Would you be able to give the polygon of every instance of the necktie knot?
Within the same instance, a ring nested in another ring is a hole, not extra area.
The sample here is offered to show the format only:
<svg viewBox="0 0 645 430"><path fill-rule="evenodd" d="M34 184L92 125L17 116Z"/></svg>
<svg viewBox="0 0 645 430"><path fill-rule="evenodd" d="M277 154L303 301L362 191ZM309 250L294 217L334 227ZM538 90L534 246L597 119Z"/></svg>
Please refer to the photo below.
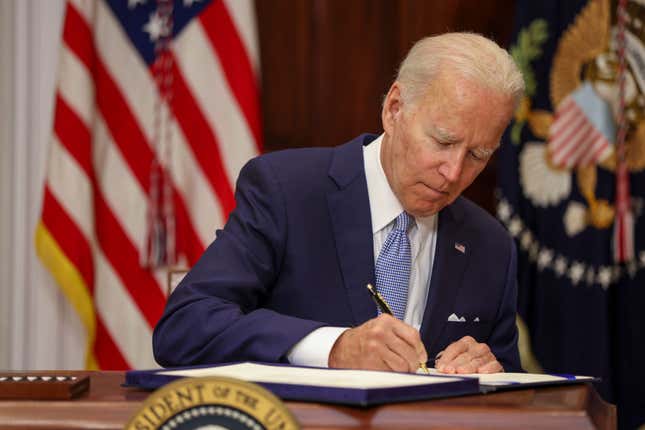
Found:
<svg viewBox="0 0 645 430"><path fill-rule="evenodd" d="M403 211L396 219L394 229L403 232L407 233L408 229L409 226L411 221L410 216L407 212Z"/></svg>

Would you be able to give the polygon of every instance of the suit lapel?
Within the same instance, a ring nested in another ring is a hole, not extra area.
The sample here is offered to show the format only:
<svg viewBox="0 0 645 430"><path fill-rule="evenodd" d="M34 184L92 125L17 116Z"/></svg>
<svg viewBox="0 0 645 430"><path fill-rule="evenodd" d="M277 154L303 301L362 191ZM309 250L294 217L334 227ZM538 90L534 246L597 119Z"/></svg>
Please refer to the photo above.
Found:
<svg viewBox="0 0 645 430"><path fill-rule="evenodd" d="M362 136L353 141L336 149L329 173L330 177L337 183L338 190L328 194L328 204L336 246L337 255L355 324L358 325L376 316L376 309L366 288L366 283L374 283L374 271L373 242L369 201L364 170L362 147L365 139L373 139L373 137Z"/></svg>
<svg viewBox="0 0 645 430"><path fill-rule="evenodd" d="M463 274L467 264L469 251L469 246L464 235L464 231L457 202L439 212L438 234L431 280L426 307L421 328L421 335L425 345L429 346L428 351L432 350L441 333L449 315L453 312L458 291L462 284Z"/></svg>

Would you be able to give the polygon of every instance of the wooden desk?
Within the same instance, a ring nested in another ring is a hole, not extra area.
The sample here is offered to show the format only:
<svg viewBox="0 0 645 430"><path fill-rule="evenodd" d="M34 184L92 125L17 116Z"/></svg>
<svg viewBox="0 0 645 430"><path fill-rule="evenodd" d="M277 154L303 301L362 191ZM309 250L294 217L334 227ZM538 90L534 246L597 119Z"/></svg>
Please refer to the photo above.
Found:
<svg viewBox="0 0 645 430"><path fill-rule="evenodd" d="M431 428L548 429L616 429L616 408L602 401L593 388L587 385L575 385L558 387L512 391L500 393L388 405L368 408L359 408L287 401L287 405L304 429L427 429ZM89 393L73 401L0 401L0 429L121 429L140 406L149 393L141 390L121 387L124 377L124 372L78 372L71 373L91 376Z"/></svg>

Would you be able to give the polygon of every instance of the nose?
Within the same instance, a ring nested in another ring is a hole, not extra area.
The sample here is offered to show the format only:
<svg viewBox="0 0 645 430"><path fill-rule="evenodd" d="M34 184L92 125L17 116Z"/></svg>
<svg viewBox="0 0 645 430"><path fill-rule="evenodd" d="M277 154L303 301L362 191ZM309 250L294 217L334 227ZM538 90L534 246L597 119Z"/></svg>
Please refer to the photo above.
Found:
<svg viewBox="0 0 645 430"><path fill-rule="evenodd" d="M456 182L459 179L463 169L463 162L467 151L459 149L460 150L448 151L450 152L446 157L439 167L439 173L445 178L447 182L452 183Z"/></svg>

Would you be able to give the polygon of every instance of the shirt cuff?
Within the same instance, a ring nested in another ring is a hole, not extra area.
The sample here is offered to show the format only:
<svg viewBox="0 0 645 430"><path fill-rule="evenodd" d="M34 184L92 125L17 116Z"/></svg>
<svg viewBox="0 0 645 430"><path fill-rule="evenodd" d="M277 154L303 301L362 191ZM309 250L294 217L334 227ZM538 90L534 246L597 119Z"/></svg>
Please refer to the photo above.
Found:
<svg viewBox="0 0 645 430"><path fill-rule="evenodd" d="M350 328L344 327L321 327L311 332L292 347L287 354L288 361L292 364L297 365L318 367L327 368L330 353L333 346L342 333Z"/></svg>

